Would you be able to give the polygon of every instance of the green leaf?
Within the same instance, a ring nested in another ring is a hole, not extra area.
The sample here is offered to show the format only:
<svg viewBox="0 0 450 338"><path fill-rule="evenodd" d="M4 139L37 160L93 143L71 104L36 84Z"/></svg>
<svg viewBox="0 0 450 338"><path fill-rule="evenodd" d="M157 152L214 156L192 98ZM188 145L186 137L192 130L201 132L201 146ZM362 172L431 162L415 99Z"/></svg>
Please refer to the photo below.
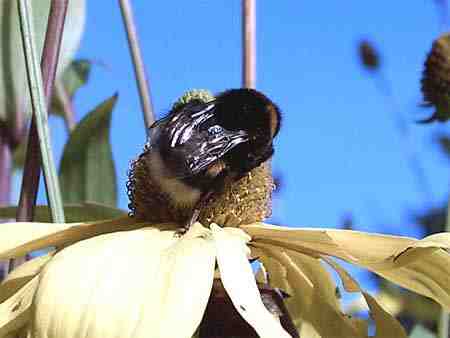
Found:
<svg viewBox="0 0 450 338"><path fill-rule="evenodd" d="M26 70L24 58L23 47L21 38L17 5L17 1L0 0L0 35L2 38L2 46L0 50L0 120L5 120L12 121L15 112L25 110L28 114L30 111L30 105L29 96L27 91ZM69 4L66 17L65 26L59 61L58 72L57 76L61 73L72 58L78 48L82 33L84 29L85 13L85 0L71 0ZM43 44L45 35L50 4L51 0L41 0L37 1L32 1L33 11L33 21L38 55L42 55Z"/></svg>
<svg viewBox="0 0 450 338"><path fill-rule="evenodd" d="M83 222L96 221L121 217L126 215L127 213L123 210L96 203L88 203L73 204L68 204L64 205L64 210L67 223L76 222ZM37 205L35 208L35 213L34 222L51 222L50 209L44 205ZM16 217L17 206L12 206L10 207L0 207L0 218L5 219Z"/></svg>
<svg viewBox="0 0 450 338"><path fill-rule="evenodd" d="M60 166L60 179L62 192L64 203L78 203L88 201L105 204L111 206L116 206L117 197L116 180L116 176L111 147L109 139L111 116L112 111L117 100L117 95L115 95L105 101L88 114L75 128L65 146Z"/></svg>
<svg viewBox="0 0 450 338"><path fill-rule="evenodd" d="M61 81L62 85L69 99L72 100L77 90L81 87L86 84L89 78L90 73L91 69L91 63L89 60L82 59L71 62L66 68L60 79L57 81ZM61 98L57 93L59 93L55 90L55 95L53 95L50 109L52 113L60 115L64 115L64 105Z"/></svg>
<svg viewBox="0 0 450 338"><path fill-rule="evenodd" d="M432 332L421 325L416 325L412 331L409 337L412 338L435 338L435 336Z"/></svg>

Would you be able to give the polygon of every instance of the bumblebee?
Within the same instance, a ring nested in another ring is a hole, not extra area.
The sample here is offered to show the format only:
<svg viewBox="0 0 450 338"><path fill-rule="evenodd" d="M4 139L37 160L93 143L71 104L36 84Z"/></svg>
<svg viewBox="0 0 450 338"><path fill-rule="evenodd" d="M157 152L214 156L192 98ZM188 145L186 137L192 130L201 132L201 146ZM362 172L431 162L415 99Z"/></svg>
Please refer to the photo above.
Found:
<svg viewBox="0 0 450 338"><path fill-rule="evenodd" d="M131 165L128 184L131 214L141 220L156 222L174 222L184 228L196 220L209 223L214 222L224 225L234 225L263 220L270 212L270 197L273 187L268 161L274 153L273 140L280 130L281 115L279 108L261 92L251 89L229 89L208 100L204 98L193 98L174 107L165 118L158 120L150 127L149 140L142 154Z"/></svg>

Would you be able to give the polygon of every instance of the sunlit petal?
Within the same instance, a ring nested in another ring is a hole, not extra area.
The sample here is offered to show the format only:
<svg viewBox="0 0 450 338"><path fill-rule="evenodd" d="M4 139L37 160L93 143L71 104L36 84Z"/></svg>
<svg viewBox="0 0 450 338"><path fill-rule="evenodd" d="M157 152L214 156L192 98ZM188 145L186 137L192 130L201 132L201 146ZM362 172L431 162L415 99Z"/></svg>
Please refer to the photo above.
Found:
<svg viewBox="0 0 450 338"><path fill-rule="evenodd" d="M383 338L389 336L401 338L407 338L406 332L397 320L390 314L382 308L374 298L360 288L357 282L336 262L328 258L324 258L327 263L335 269L341 279L343 285L347 292L361 292L366 301L369 308L371 316L375 322L376 330L375 338Z"/></svg>
<svg viewBox="0 0 450 338"><path fill-rule="evenodd" d="M160 231L148 228L99 236L78 243L66 248L57 254L41 273L41 280L35 299L35 311L32 326L34 338L117 337L165 337L191 337L200 322L211 291L214 270L215 248L201 227L193 226L186 236L178 237L171 231Z"/></svg>
<svg viewBox="0 0 450 338"><path fill-rule="evenodd" d="M450 310L450 254L445 250L450 242L450 233L433 235L421 240L406 237L382 235L346 230L320 229L301 229L289 228L260 224L240 227L252 237L252 243L273 245L317 257L323 255L334 256L368 269L404 287L433 299Z"/></svg>
<svg viewBox="0 0 450 338"><path fill-rule="evenodd" d="M222 282L236 309L243 318L253 327L260 337L264 338L283 337L290 338L290 336L282 327L279 321L267 310L262 302L260 294L250 265L248 261L249 251L246 245L246 236L236 234L236 230L228 231L213 224L211 228L216 248L218 265L220 270Z"/></svg>
<svg viewBox="0 0 450 338"><path fill-rule="evenodd" d="M120 231L134 230L145 226L144 224L140 224L130 217L123 217L111 220L83 223L43 223L29 222L9 223L1 224L0 231L0 260L22 256L29 252L53 246L62 247L78 241L93 237L98 235ZM163 225L153 225L158 228Z"/></svg>
<svg viewBox="0 0 450 338"><path fill-rule="evenodd" d="M0 337L4 337L11 334L12 335L28 323L31 315L31 307L34 294L38 284L38 277L35 277L25 285L11 297L2 303L0 305Z"/></svg>
<svg viewBox="0 0 450 338"><path fill-rule="evenodd" d="M268 245L257 246L267 254L267 255L279 261L287 270L287 279L294 292L286 301L298 327L302 328L306 322L305 330L314 331L317 336L324 337L347 338L353 337L356 338L367 338L367 331L362 332L360 323L342 313L339 302L335 293L335 285L330 276L318 259L309 257L300 253L283 249ZM268 268L269 277L274 273ZM300 334L302 337L302 332L300 329Z"/></svg>
<svg viewBox="0 0 450 338"><path fill-rule="evenodd" d="M29 261L25 262L16 268L10 273L6 277L0 284L0 303L4 301L15 293L38 274L42 269L51 259L54 253L52 252L45 255L37 257Z"/></svg>

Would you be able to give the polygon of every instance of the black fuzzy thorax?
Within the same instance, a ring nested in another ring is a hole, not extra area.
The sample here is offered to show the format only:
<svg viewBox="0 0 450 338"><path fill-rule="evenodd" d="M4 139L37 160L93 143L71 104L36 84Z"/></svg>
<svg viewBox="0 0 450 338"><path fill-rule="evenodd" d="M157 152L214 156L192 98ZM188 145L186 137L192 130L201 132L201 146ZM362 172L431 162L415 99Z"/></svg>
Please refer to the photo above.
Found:
<svg viewBox="0 0 450 338"><path fill-rule="evenodd" d="M224 92L217 96L215 112L216 112L216 119L221 126L229 130L244 130L249 134L250 138L249 142L241 144L224 156L224 160L230 167L232 171L243 173L247 172L256 167L270 158L274 152L272 143L273 137L279 132L281 116L279 108L269 99L261 93L253 89L232 89Z"/></svg>

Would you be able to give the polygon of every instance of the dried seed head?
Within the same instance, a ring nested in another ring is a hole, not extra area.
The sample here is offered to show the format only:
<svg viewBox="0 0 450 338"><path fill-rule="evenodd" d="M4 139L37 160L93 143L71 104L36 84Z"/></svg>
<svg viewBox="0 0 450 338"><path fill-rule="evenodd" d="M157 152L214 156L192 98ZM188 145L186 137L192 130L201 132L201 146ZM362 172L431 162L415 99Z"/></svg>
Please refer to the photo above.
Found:
<svg viewBox="0 0 450 338"><path fill-rule="evenodd" d="M447 121L450 117L450 34L446 34L435 40L424 64L424 69L421 81L421 88L424 100L426 106L433 106L437 109L430 118L419 122L426 123L437 120L442 122Z"/></svg>
<svg viewBox="0 0 450 338"><path fill-rule="evenodd" d="M261 221L271 215L271 198L274 187L273 179L272 179L270 162L268 161L248 173L238 181L227 183L222 192L217 193L212 196L206 208L201 211L199 221L204 224L209 224L213 222L226 226L234 226Z"/></svg>
<svg viewBox="0 0 450 338"><path fill-rule="evenodd" d="M200 213L199 221L204 224L216 223L225 226L236 226L261 221L271 215L271 197L274 187L270 163L266 162L251 171L239 180L234 182L227 182L222 190L217 192L212 195L207 205ZM150 173L148 164L149 158L149 149L147 144L142 153L131 163L128 175L127 189L130 202L129 205L130 215L141 221L154 222L173 222L185 225L192 213L192 207L182 207L171 204L171 199L160 190L154 178ZM180 106L194 100L199 100L203 102L208 102L215 98L206 90L194 90L186 93L175 103L172 109L176 109Z"/></svg>
<svg viewBox="0 0 450 338"><path fill-rule="evenodd" d="M370 42L366 40L362 40L359 44L359 55L362 65L368 69L373 71L378 69L380 65L380 59L378 53L371 43Z"/></svg>

